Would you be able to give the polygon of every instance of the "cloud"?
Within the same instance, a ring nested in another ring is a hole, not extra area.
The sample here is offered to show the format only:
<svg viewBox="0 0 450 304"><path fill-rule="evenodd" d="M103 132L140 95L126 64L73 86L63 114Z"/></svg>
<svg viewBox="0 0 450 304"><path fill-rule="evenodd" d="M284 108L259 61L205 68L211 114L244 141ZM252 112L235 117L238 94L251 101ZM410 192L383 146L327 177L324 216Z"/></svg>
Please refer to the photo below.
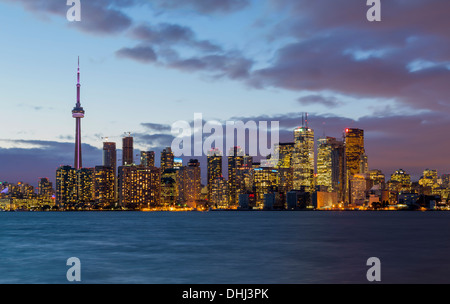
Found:
<svg viewBox="0 0 450 304"><path fill-rule="evenodd" d="M342 101L341 103L337 98L332 96L326 97L319 95L309 95L302 97L298 98L298 102L303 105L322 105L331 108L338 107L336 106L342 105Z"/></svg>
<svg viewBox="0 0 450 304"><path fill-rule="evenodd" d="M181 9L185 8L192 9L200 13L215 13L219 12L223 13L227 13L240 10L246 7L250 4L250 0L222 0L218 1L204 0L186 0L182 1L176 0L158 0L154 2L162 8L167 9Z"/></svg>
<svg viewBox="0 0 450 304"><path fill-rule="evenodd" d="M81 12L81 22L76 22L68 23L69 25L82 31L94 34L116 34L129 28L132 23L132 19L127 15L121 11L121 8L136 5L143 1L131 1L115 0L106 2L99 0L91 0L89 1L82 1ZM21 4L28 10L39 15L48 16L46 15L57 16L65 18L68 10L70 8L65 1L31 0L2 0L4 1Z"/></svg>
<svg viewBox="0 0 450 304"><path fill-rule="evenodd" d="M141 123L141 125L145 127L147 129L151 131L164 132L170 132L171 130L171 126L166 124L147 123L146 123Z"/></svg>
<svg viewBox="0 0 450 304"><path fill-rule="evenodd" d="M135 46L137 47L129 48L123 48L117 51L116 54L119 57L132 59L140 62L147 63L156 62L157 60L157 56L153 48L148 46Z"/></svg>

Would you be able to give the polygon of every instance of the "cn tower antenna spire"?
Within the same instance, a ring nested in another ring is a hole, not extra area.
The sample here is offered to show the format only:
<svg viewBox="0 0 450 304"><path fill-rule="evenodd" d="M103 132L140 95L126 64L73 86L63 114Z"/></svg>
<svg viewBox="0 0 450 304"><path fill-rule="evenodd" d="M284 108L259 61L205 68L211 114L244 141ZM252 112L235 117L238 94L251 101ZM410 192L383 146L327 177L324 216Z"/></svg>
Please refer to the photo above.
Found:
<svg viewBox="0 0 450 304"><path fill-rule="evenodd" d="M78 170L82 168L82 164L81 141L81 119L84 118L85 110L81 107L80 96L80 86L81 88L80 79L79 56L78 57L77 82L77 99L76 104L72 111L72 117L76 119L75 140L75 148L74 167Z"/></svg>

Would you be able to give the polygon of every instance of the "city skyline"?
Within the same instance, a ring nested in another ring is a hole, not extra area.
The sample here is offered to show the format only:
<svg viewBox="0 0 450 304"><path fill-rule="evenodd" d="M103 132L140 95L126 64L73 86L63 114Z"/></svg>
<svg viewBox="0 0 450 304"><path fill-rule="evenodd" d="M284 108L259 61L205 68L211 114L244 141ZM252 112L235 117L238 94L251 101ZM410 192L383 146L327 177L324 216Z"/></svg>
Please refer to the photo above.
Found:
<svg viewBox="0 0 450 304"><path fill-rule="evenodd" d="M83 68L83 105L89 114L89 120L83 120L83 163L87 168L102 164L103 137L119 144L124 133L131 132L135 140L136 152L154 150L156 155L171 143L170 125L176 121L190 119L195 112L203 113L206 120L279 120L281 125L280 142L292 142L292 130L300 125L302 113L308 112L310 126L315 132L315 141L324 135L339 138L347 127L364 129L370 169L380 169L387 176L401 168L418 180L425 169L436 169L441 174L450 172L446 152L449 148L446 131L450 126L448 105L449 39L444 30L449 21L445 14L449 5L441 1L418 1L408 6L396 1L383 4L383 21L377 25L365 21L366 6L340 1L331 4L320 1L307 7L303 1L226 1L208 6L196 1L163 5L159 0L138 9L140 1L112 1L106 6L99 1L84 2L81 23L70 23L65 19L66 3L48 5L43 1L4 1L0 2L1 10L6 13L2 21L2 39L12 43L0 53L4 69L1 103L3 126L9 131L0 137L1 180L12 182L20 181L36 185L40 177L54 178L54 171L59 165L72 164L74 132L67 109L73 100L73 58L81 56ZM97 16L111 16L102 23ZM425 44L434 52L421 48ZM32 42L35 48L26 47Z"/></svg>

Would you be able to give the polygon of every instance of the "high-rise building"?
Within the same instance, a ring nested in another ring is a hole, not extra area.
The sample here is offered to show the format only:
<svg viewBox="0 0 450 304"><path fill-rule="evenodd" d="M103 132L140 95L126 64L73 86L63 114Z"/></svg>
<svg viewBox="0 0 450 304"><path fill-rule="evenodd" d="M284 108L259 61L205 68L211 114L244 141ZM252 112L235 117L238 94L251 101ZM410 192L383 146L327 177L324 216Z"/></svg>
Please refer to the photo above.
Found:
<svg viewBox="0 0 450 304"><path fill-rule="evenodd" d="M360 129L351 129L349 128L345 130L345 143L346 163L348 176L350 177L355 174L364 173L361 170L361 162L365 160L364 135L364 130Z"/></svg>
<svg viewBox="0 0 450 304"><path fill-rule="evenodd" d="M161 153L161 173L165 173L163 172L168 169L172 169L174 166L174 155L172 151L171 147L166 147Z"/></svg>
<svg viewBox="0 0 450 304"><path fill-rule="evenodd" d="M117 200L117 157L116 142L103 142L103 167L108 167L112 169L110 170L105 169L100 171L95 173L96 178L102 178L100 184L102 188L95 196L96 201L103 201L106 196L108 201L108 202ZM109 198L110 193L103 193L102 191L107 190L111 181L113 184L113 199ZM107 186L102 183L106 182L105 178L107 178Z"/></svg>
<svg viewBox="0 0 450 304"><path fill-rule="evenodd" d="M278 162L277 168L292 168L291 160L293 155L294 151L295 144L293 142L290 142L286 143L279 143L274 145L275 154L278 154L279 161Z"/></svg>
<svg viewBox="0 0 450 304"><path fill-rule="evenodd" d="M344 142L336 140L336 138L330 137L318 139L317 171L317 185L326 188L328 192L337 192L337 197L339 202L343 202L345 199L345 192L347 180L346 178L345 147Z"/></svg>
<svg viewBox="0 0 450 304"><path fill-rule="evenodd" d="M111 167L115 170L113 171L116 172L117 164L117 156L116 143L114 142L103 142L103 166L107 167Z"/></svg>
<svg viewBox="0 0 450 304"><path fill-rule="evenodd" d="M94 174L94 198L96 202L102 204L109 205L114 203L116 198L116 180L114 168L111 166L96 166Z"/></svg>
<svg viewBox="0 0 450 304"><path fill-rule="evenodd" d="M242 170L241 172L240 168L242 168L244 164L244 154L243 150L239 147L234 147L230 149L228 160L228 182L229 196L230 194L229 200L229 204L237 206L239 202L239 194L243 193L244 189Z"/></svg>
<svg viewBox="0 0 450 304"><path fill-rule="evenodd" d="M220 150L216 148L213 149L209 151L208 150L207 159L207 170L208 192L208 200L211 201L212 187L213 184L215 179L223 176L222 173L222 154Z"/></svg>
<svg viewBox="0 0 450 304"><path fill-rule="evenodd" d="M147 208L155 206L160 203L161 187L161 178L160 169L155 167L147 167L131 165L126 166L122 166L118 168L118 182L119 202L121 206L133 209L138 209Z"/></svg>
<svg viewBox="0 0 450 304"><path fill-rule="evenodd" d="M173 168L169 169L165 169L163 173L162 171L161 178L161 201L163 205L168 206L174 206L181 203L183 190L182 187L181 175L182 171L178 168Z"/></svg>
<svg viewBox="0 0 450 304"><path fill-rule="evenodd" d="M216 207L220 209L228 208L230 207L229 198L229 192L228 181L222 176L216 178L212 181L211 188L211 197L210 202Z"/></svg>
<svg viewBox="0 0 450 304"><path fill-rule="evenodd" d="M94 168L82 168L77 171L77 203L88 203L94 200Z"/></svg>
<svg viewBox="0 0 450 304"><path fill-rule="evenodd" d="M79 57L78 59L77 84L77 97L76 104L72 111L72 117L76 119L75 145L74 168L77 170L82 168L81 134L81 119L84 118L85 110L81 107L80 94L80 89L81 85L80 82L80 78Z"/></svg>
<svg viewBox="0 0 450 304"><path fill-rule="evenodd" d="M122 165L124 166L129 165L133 165L134 163L134 158L133 141L133 137L129 136L122 138Z"/></svg>
<svg viewBox="0 0 450 304"><path fill-rule="evenodd" d="M52 183L48 178L42 178L39 180L38 189L38 194L43 198L47 199L51 198L54 193L54 191Z"/></svg>
<svg viewBox="0 0 450 304"><path fill-rule="evenodd" d="M264 194L276 192L278 191L278 170L268 167L262 167L254 169L253 182L254 192L256 200L256 208L263 208L264 202Z"/></svg>
<svg viewBox="0 0 450 304"><path fill-rule="evenodd" d="M200 162L196 159L191 159L187 166L183 167L182 172L182 180L183 202L186 203L196 202L194 201L200 200L201 194L201 171Z"/></svg>
<svg viewBox="0 0 450 304"><path fill-rule="evenodd" d="M399 169L392 174L390 180L387 184L388 188L388 190L398 192L410 192L412 184L410 175L406 173L403 169Z"/></svg>
<svg viewBox="0 0 450 304"><path fill-rule="evenodd" d="M140 158L140 164L145 167L154 167L155 165L155 152L153 151L141 151Z"/></svg>
<svg viewBox="0 0 450 304"><path fill-rule="evenodd" d="M65 207L66 206L75 204L77 201L77 170L69 166L60 166L56 171L56 204L61 207Z"/></svg>
<svg viewBox="0 0 450 304"><path fill-rule="evenodd" d="M308 127L306 119L305 125L294 130L294 149L292 157L293 179L293 186L295 190L299 190L303 189L308 192L314 192L314 159L315 155L314 150L314 130Z"/></svg>
<svg viewBox="0 0 450 304"><path fill-rule="evenodd" d="M422 176L419 180L419 185L426 187L434 188L438 187L438 175L437 170L433 170L427 169L423 171L423 175Z"/></svg>

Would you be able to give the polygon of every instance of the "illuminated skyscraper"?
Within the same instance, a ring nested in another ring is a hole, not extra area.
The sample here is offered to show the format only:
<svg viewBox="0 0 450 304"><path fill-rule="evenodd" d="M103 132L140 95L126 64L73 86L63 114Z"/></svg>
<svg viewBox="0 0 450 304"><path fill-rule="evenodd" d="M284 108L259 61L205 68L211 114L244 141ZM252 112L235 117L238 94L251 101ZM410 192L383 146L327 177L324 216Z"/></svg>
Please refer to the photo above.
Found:
<svg viewBox="0 0 450 304"><path fill-rule="evenodd" d="M200 199L201 191L201 169L199 161L196 159L191 159L188 164L188 165L182 168L182 180L183 202L187 203L191 202L195 202L195 201Z"/></svg>
<svg viewBox="0 0 450 304"><path fill-rule="evenodd" d="M135 209L141 209L155 206L160 203L161 187L161 178L160 169L155 167L147 167L130 165L128 166L122 166L118 168L118 181L119 203L124 207Z"/></svg>
<svg viewBox="0 0 450 304"><path fill-rule="evenodd" d="M255 193L256 199L256 207L262 209L264 204L264 194L270 193L278 191L278 170L272 168L266 167L255 168L253 175L253 185Z"/></svg>
<svg viewBox="0 0 450 304"><path fill-rule="evenodd" d="M111 166L96 166L94 176L94 198L97 203L107 204L111 204L115 202L116 196L116 180L114 168Z"/></svg>
<svg viewBox="0 0 450 304"><path fill-rule="evenodd" d="M242 173L240 169L244 164L244 155L243 150L239 147L234 147L230 149L228 160L228 176L229 200L229 205L238 205L239 199L239 194L243 193L244 187L243 181L243 177Z"/></svg>
<svg viewBox="0 0 450 304"><path fill-rule="evenodd" d="M72 117L76 119L75 145L74 168L77 170L82 168L82 161L81 140L81 119L84 118L85 110L81 107L80 96L80 86L81 88L80 80L79 57L78 59L77 84L77 99L76 104L72 111Z"/></svg>
<svg viewBox="0 0 450 304"><path fill-rule="evenodd" d="M361 162L365 160L364 135L364 130L358 129L345 129L345 140L347 175L348 173L349 178L355 174L363 173L361 169Z"/></svg>
<svg viewBox="0 0 450 304"><path fill-rule="evenodd" d="M224 178L221 176L214 179L211 185L211 198L210 202L216 207L221 209L228 208L230 207L229 198L229 192L228 181Z"/></svg>
<svg viewBox="0 0 450 304"><path fill-rule="evenodd" d="M412 184L410 175L406 173L403 169L399 169L392 174L390 180L387 184L388 188L388 190L392 191L401 192L410 192Z"/></svg>
<svg viewBox="0 0 450 304"><path fill-rule="evenodd" d="M94 168L82 168L77 171L77 203L86 203L90 202L94 200Z"/></svg>
<svg viewBox="0 0 450 304"><path fill-rule="evenodd" d="M345 192L347 180L346 178L345 151L345 147L344 142L336 140L336 138L330 137L318 139L317 173L317 185L326 187L328 192L337 192L338 201L342 203L345 199Z"/></svg>
<svg viewBox="0 0 450 304"><path fill-rule="evenodd" d="M212 187L213 183L216 178L222 177L222 154L220 150L216 148L211 150L210 150L207 155L207 170L208 192L208 200L211 201Z"/></svg>
<svg viewBox="0 0 450 304"><path fill-rule="evenodd" d="M77 170L69 166L60 166L56 171L56 204L61 207L77 203Z"/></svg>
<svg viewBox="0 0 450 304"><path fill-rule="evenodd" d="M140 157L140 164L145 167L154 167L155 165L155 152L153 151L141 151Z"/></svg>
<svg viewBox="0 0 450 304"><path fill-rule="evenodd" d="M54 191L52 183L48 178L41 178L39 181L38 190L38 194L43 198L49 199L54 193Z"/></svg>
<svg viewBox="0 0 450 304"><path fill-rule="evenodd" d="M124 166L129 165L133 165L134 163L134 158L133 141L133 137L129 136L122 138L122 165Z"/></svg>
<svg viewBox="0 0 450 304"><path fill-rule="evenodd" d="M314 130L308 127L307 118L304 125L295 129L294 132L294 149L292 157L293 179L293 186L295 190L299 190L303 189L308 192L314 192Z"/></svg>
<svg viewBox="0 0 450 304"><path fill-rule="evenodd" d="M166 147L161 153L161 173L165 173L163 172L167 169L172 169L174 166L174 155L171 149L171 147Z"/></svg>
<svg viewBox="0 0 450 304"><path fill-rule="evenodd" d="M178 168L172 168L170 169L165 169L161 174L161 202L166 206L174 206L177 204L181 203L182 199L182 186L181 175L182 171Z"/></svg>

